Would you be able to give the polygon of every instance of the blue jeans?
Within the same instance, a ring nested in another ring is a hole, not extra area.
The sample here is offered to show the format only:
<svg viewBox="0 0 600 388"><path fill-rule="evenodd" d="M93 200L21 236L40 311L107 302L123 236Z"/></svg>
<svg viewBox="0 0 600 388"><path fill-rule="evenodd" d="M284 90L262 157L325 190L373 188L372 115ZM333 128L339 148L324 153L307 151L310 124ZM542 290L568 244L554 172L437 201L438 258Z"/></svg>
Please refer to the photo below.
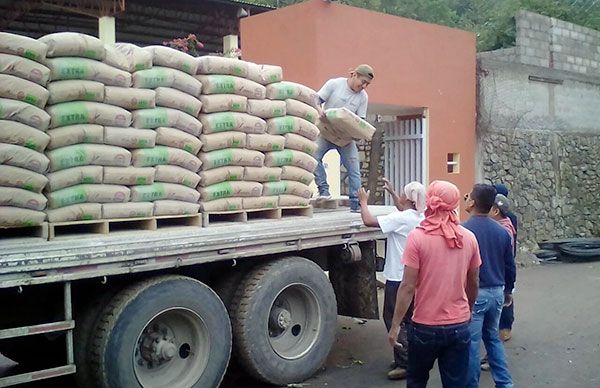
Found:
<svg viewBox="0 0 600 388"><path fill-rule="evenodd" d="M353 141L345 147L338 146L320 137L317 140L317 149L315 157L318 162L315 172L315 182L318 188L320 195L330 195L326 172L322 160L324 156L329 150L333 149L337 150L340 156L341 163L346 169L348 173L349 185L349 197L352 209L358 209L358 201L357 192L361 185L360 166L357 147L355 141Z"/></svg>
<svg viewBox="0 0 600 388"><path fill-rule="evenodd" d="M492 375L496 388L513 388L513 382L508 367L504 348L502 343L499 338L499 321L504 301L504 287L491 287L489 288L480 288L477 299L473 308L472 318L470 326L471 339L469 363L469 373L466 388L475 388L479 386L480 371L480 343L482 338L486 349Z"/></svg>
<svg viewBox="0 0 600 388"><path fill-rule="evenodd" d="M458 324L441 326L430 326L413 323L408 328L409 344L407 378L407 388L426 388L429 377L429 373L437 359L442 382L444 388L463 388L467 377L469 361L469 353L470 335L468 322Z"/></svg>

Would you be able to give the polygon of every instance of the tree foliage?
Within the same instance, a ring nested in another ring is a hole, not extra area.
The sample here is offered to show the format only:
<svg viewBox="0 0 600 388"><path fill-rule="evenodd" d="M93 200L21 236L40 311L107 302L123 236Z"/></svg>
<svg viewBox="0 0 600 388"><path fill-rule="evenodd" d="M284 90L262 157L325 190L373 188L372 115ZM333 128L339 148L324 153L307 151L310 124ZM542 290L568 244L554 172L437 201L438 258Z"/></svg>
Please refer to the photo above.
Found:
<svg viewBox="0 0 600 388"><path fill-rule="evenodd" d="M518 10L523 9L549 16L594 29L600 30L600 0L417 0L341 0L338 2L350 5L427 22L449 26L475 32L477 36L478 50L485 51L514 46L515 42L515 29L514 16ZM301 0L260 0L264 3L282 7L303 1Z"/></svg>

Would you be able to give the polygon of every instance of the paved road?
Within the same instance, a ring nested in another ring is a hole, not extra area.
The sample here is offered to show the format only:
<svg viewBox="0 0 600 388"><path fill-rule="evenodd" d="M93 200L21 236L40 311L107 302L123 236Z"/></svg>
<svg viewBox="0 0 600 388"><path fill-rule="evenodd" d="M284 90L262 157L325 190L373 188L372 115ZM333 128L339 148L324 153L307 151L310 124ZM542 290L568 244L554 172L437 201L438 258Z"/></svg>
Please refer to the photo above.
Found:
<svg viewBox="0 0 600 388"><path fill-rule="evenodd" d="M513 339L506 344L510 367L517 387L534 388L593 388L600 387L600 263L556 264L531 267L519 270L518 290L515 296L517 321L514 328ZM338 319L338 339L323 371L302 385L307 388L364 388L405 387L405 383L388 381L384 375L391 360L391 354L382 321L370 321L361 325L349 318ZM265 386L229 374L221 388L252 388ZM48 382L35 387L52 387L71 388L65 381L57 381L52 384ZM486 388L494 387L488 372L483 372L481 387ZM441 387L438 371L432 372L431 387Z"/></svg>

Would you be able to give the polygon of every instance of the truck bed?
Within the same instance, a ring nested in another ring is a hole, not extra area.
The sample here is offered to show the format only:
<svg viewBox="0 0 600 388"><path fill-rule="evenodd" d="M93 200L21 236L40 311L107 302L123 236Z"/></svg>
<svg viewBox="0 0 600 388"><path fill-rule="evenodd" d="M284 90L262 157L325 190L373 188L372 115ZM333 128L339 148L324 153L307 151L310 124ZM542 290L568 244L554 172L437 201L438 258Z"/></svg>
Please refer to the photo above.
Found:
<svg viewBox="0 0 600 388"><path fill-rule="evenodd" d="M349 212L347 207L331 210L315 209L313 217L292 216L279 219L253 220L246 223L222 223L203 228L193 226L168 228L152 231L144 230L120 231L107 235L92 235L70 236L51 241L35 238L16 238L0 241L0 288L49 283L155 270L262 255L275 254L383 238L380 229L365 227L359 214ZM369 206L371 212L376 216L390 213L395 208L387 206Z"/></svg>

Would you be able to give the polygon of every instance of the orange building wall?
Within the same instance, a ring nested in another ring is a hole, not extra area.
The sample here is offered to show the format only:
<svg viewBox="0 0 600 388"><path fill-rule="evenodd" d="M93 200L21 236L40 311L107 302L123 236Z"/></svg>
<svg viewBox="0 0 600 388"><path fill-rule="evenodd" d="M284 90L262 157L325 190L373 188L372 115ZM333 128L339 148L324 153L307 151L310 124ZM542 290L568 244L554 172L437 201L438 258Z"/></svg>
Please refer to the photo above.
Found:
<svg viewBox="0 0 600 388"><path fill-rule="evenodd" d="M428 108L428 181L439 179L448 180L458 185L462 192L468 192L475 179L476 56L475 37L473 33L384 14L321 0L308 0L303 3L250 17L241 20L241 42L244 59L260 63L278 64L284 68L284 79L299 82L318 90L324 82L330 78L347 75L349 69L361 63L368 63L375 68L375 78L368 90L370 104L380 104ZM460 174L448 174L446 165L447 153L461 153Z"/></svg>

